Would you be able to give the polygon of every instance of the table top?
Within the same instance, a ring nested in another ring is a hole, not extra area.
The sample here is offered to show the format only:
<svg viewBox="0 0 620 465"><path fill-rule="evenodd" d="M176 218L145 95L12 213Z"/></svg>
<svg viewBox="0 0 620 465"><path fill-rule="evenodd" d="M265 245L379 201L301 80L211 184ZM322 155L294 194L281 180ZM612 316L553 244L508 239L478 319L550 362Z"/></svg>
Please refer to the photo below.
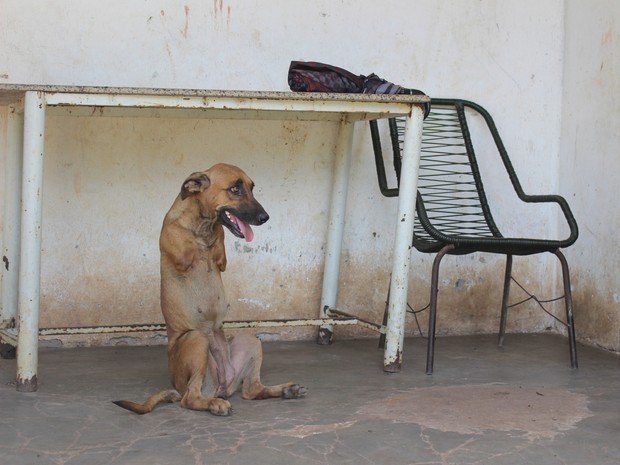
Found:
<svg viewBox="0 0 620 465"><path fill-rule="evenodd" d="M25 92L32 91L39 91L47 93L86 94L109 94L126 95L194 97L247 99L270 100L292 100L296 101L313 100L359 102L384 102L418 104L429 102L430 98L424 95L392 94L327 93L309 92L233 90L189 89L165 88L114 87L96 86L76 86L25 84L12 84L0 83L0 104L6 105L14 102L22 98Z"/></svg>
<svg viewBox="0 0 620 465"><path fill-rule="evenodd" d="M71 86L0 83L0 105L15 105L19 112L26 92L42 92L47 106L54 112L76 116L118 116L197 117L241 119L281 119L315 121L319 120L334 121L345 119L350 122L398 116L409 114L412 106L425 104L431 100L426 95L388 94L323 93L278 91L185 89L161 88Z"/></svg>

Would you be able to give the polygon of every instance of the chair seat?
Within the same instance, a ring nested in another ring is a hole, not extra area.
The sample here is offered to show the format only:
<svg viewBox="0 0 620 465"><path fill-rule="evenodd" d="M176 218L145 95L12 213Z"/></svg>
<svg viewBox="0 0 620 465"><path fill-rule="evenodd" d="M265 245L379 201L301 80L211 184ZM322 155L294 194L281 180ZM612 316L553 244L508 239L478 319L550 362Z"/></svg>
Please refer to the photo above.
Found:
<svg viewBox="0 0 620 465"><path fill-rule="evenodd" d="M424 238L414 238L413 245L419 251L425 253L434 253L438 252L447 245L451 244L456 247L448 253L454 255L459 255L477 252L483 252L507 255L520 255L524 256L546 252L553 252L562 246L562 242L560 241L525 238L496 238L492 237L478 238L463 236L450 236L448 240L441 241Z"/></svg>

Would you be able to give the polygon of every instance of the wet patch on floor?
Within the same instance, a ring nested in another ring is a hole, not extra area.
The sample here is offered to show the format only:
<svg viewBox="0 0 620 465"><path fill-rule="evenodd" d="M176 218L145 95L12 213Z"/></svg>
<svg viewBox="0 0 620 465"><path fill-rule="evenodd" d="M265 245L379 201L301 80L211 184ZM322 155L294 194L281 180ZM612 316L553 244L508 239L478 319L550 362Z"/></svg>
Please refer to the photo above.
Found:
<svg viewBox="0 0 620 465"><path fill-rule="evenodd" d="M503 384L469 384L452 386L438 386L412 389L388 397L382 400L369 402L358 410L358 415L398 422L419 424L424 427L446 432L454 432L464 434L476 434L491 430L516 433L531 439L552 439L558 434L574 428L578 422L592 415L589 409L587 396L563 389Z"/></svg>

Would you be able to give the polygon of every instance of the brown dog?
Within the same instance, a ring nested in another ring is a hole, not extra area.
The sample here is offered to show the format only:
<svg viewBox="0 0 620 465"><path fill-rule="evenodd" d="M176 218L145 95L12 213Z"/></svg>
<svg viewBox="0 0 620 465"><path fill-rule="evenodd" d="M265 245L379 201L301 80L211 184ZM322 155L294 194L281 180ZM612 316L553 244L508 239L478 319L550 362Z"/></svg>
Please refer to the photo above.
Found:
<svg viewBox="0 0 620 465"><path fill-rule="evenodd" d="M242 398L247 399L262 399L274 397L297 398L306 395L306 388L294 383L266 386L259 381L262 358L261 342L254 336L241 334L227 340L222 328L223 319L229 306L225 297L221 274L226 268L226 260L223 225L236 236L250 241L254 238L251 226L265 223L270 217L253 195L253 182L240 168L225 164L217 164L206 171L193 173L184 182L180 193L165 217L160 237L161 267L161 307L167 325L168 345L168 365L174 389L162 391L149 397L143 405L128 401L115 401L117 405L140 414L149 413L159 402L172 402L180 400L183 407L196 410L206 410L216 415L227 415L231 413L231 406L227 399L242 385ZM211 397L204 396L201 391L208 370L216 390Z"/></svg>

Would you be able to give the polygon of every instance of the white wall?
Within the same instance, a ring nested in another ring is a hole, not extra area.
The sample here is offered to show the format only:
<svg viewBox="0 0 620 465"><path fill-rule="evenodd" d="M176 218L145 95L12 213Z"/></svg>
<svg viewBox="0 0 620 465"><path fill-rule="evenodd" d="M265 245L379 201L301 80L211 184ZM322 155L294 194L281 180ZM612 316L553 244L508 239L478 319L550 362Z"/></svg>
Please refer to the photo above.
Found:
<svg viewBox="0 0 620 465"><path fill-rule="evenodd" d="M286 75L290 59L325 61L364 75L373 72L404 85L422 89L432 96L456 96L480 102L494 115L527 192L556 192L573 195L574 184L558 183L557 171L563 168L560 150L564 65L564 1L533 1L386 1L286 1L276 2L224 1L67 1L3 0L0 9L0 82L153 87L287 90ZM157 238L161 221L185 175L221 160L240 164L259 185L257 195L273 218L257 232L257 241L248 249L240 242L228 237L229 269L225 277L236 306L232 318L315 316L319 302L324 238L335 128L325 125L176 120L51 117L46 134L42 325L117 323L160 320L157 291L158 267ZM382 198L377 189L366 126L355 129L354 164L341 295L345 307L378 319L386 293L394 200ZM443 286L446 291L444 320L438 331L451 333L495 331L503 261L479 256L446 260ZM555 293L556 264L543 257L517 266L517 273L541 291ZM428 291L428 258L417 255L411 282L413 305L422 303ZM551 324L540 312L528 307L516 312L511 328L538 332ZM551 235L556 231L555 219L526 219L527 228ZM516 227L508 208L496 213ZM283 332L282 337L306 337L310 332ZM459 278L465 279L467 286L455 286Z"/></svg>
<svg viewBox="0 0 620 465"><path fill-rule="evenodd" d="M620 214L617 205L620 162L619 154L620 140L620 57L618 53L620 45L620 3L613 1L585 1L567 2L566 17L566 60L563 86L564 90L560 180L562 188L569 195L581 227L579 243L568 257L573 261L576 305L580 311L576 316L582 338L599 345L620 351L620 278L618 273L620 241Z"/></svg>

